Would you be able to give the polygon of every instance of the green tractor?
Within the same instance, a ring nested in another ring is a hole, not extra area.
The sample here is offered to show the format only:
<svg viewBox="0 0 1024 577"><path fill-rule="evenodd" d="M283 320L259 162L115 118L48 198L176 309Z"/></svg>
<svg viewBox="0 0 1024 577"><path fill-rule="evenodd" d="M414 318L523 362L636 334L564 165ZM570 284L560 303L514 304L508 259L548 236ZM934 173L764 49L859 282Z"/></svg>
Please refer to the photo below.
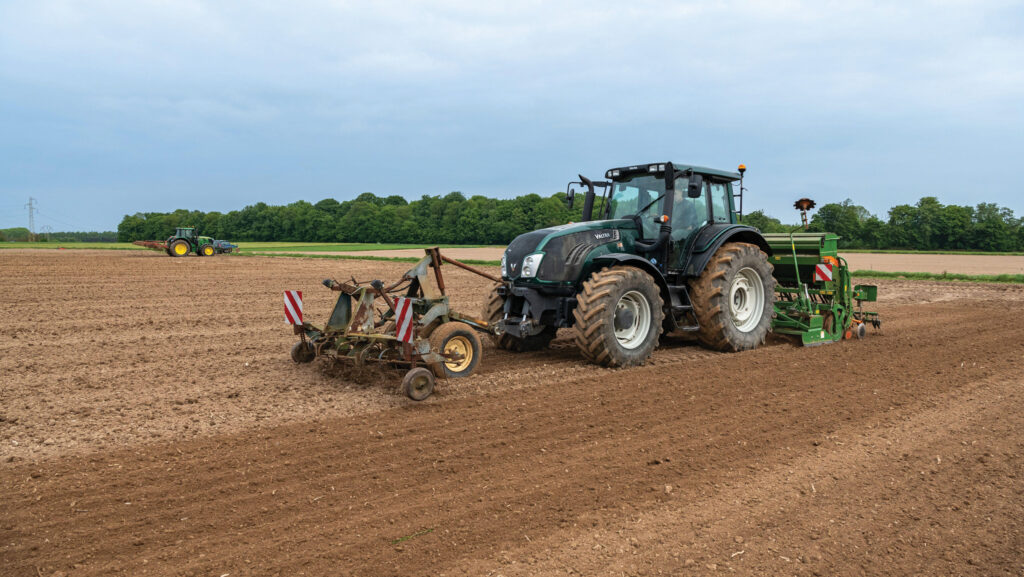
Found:
<svg viewBox="0 0 1024 577"><path fill-rule="evenodd" d="M567 202L573 206L576 185L585 187L582 221L526 233L512 240L501 259L502 281L494 286L484 306L484 319L498 326L494 341L498 347L516 352L546 348L560 327L573 329L577 346L586 359L609 368L640 365L653 353L663 332L692 333L704 346L721 351L751 350L764 342L772 324L776 283L769 257L773 251L758 229L740 224L744 166L733 172L665 162L610 169L601 183L582 177L567 187ZM596 189L601 189L603 201L599 213L594 215Z"/></svg>
<svg viewBox="0 0 1024 577"><path fill-rule="evenodd" d="M212 256L218 253L217 246L213 238L204 236L199 236L194 227L178 227L174 235L168 238L166 242L166 251L168 255L175 257L185 256L191 253L201 256Z"/></svg>

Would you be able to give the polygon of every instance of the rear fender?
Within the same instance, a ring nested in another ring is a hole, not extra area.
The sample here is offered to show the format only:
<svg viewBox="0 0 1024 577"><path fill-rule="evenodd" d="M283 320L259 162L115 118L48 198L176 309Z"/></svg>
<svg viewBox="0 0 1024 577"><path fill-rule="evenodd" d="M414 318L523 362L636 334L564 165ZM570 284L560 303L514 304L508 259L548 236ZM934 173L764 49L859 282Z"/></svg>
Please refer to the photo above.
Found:
<svg viewBox="0 0 1024 577"><path fill-rule="evenodd" d="M739 242L753 244L757 246L769 256L773 253L767 242L757 229L749 226L735 226L720 233L707 244L705 249L698 253L694 253L686 267L685 274L689 277L697 277L701 275L715 252L723 245L730 242ZM698 237L697 242L701 241Z"/></svg>

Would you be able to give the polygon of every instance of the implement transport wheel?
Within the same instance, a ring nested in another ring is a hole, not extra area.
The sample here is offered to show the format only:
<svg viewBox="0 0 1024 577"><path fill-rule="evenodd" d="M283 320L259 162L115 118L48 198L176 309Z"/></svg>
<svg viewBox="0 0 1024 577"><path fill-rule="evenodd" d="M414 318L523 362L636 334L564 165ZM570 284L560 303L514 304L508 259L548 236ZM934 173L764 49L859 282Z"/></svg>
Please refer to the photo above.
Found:
<svg viewBox="0 0 1024 577"><path fill-rule="evenodd" d="M204 256L211 256L215 255L215 248L211 245L206 245L201 248L200 254Z"/></svg>
<svg viewBox="0 0 1024 577"><path fill-rule="evenodd" d="M478 364L481 356L481 342L479 337L472 327L465 323L459 322L450 322L442 324L432 331L429 337L430 346L433 351L444 354L456 355L460 358L435 365L437 376L455 378L469 376Z"/></svg>
<svg viewBox="0 0 1024 577"><path fill-rule="evenodd" d="M699 278L691 284L691 300L700 324L699 339L702 344L713 349L723 351L739 351L753 349L763 343L770 329L776 281L772 275L773 267L768 263L766 254L755 245L747 243L727 243L718 249Z"/></svg>
<svg viewBox="0 0 1024 577"><path fill-rule="evenodd" d="M313 344L307 341L299 341L291 348L291 357L294 362L299 363L308 363L314 360L316 353Z"/></svg>
<svg viewBox="0 0 1024 577"><path fill-rule="evenodd" d="M524 352L546 349L555 337L558 329L552 326L546 326L540 333L522 338L503 333L499 335L490 335L494 343L498 348L515 352ZM483 307L482 316L490 325L496 323L504 317L504 306L505 300L497 292L497 284L492 289Z"/></svg>
<svg viewBox="0 0 1024 577"><path fill-rule="evenodd" d="M583 284L583 289L577 296L578 303L574 312L575 322L574 328L576 344L584 357L597 364L608 367L626 367L639 365L645 362L657 346L664 319L663 303L658 286L650 275L638 269L630 267L603 268Z"/></svg>
<svg viewBox="0 0 1024 577"><path fill-rule="evenodd" d="M402 390L409 398L415 401L422 401L429 397L432 393L434 388L435 380L434 376L431 371L423 367L415 367L406 373L402 382Z"/></svg>

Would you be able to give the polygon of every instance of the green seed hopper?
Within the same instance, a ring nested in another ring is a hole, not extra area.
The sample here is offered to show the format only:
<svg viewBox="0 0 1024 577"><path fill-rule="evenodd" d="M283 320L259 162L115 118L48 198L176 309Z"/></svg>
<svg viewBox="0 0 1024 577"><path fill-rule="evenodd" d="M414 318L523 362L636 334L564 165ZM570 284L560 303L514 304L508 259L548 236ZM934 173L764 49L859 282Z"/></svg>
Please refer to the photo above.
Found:
<svg viewBox="0 0 1024 577"><path fill-rule="evenodd" d="M838 253L838 236L832 233L795 232L788 234L764 234L773 253L769 260L774 266L774 276L777 281L773 332L799 337L805 346L814 346L838 341L844 338L864 337L868 322L877 329L882 325L877 313L862 310L862 302L876 302L878 288L873 285L852 285L848 264Z"/></svg>

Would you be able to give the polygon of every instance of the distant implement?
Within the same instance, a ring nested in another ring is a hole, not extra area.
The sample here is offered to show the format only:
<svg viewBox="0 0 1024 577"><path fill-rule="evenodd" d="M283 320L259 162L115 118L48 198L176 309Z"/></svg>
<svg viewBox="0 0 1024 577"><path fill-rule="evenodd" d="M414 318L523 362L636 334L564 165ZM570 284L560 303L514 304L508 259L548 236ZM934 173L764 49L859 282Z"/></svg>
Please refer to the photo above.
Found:
<svg viewBox="0 0 1024 577"><path fill-rule="evenodd" d="M218 240L205 236L199 236L194 227L179 227L174 234L165 241L151 241L147 240L133 241L135 245L166 252L169 256L178 257L194 254L198 256L213 256L217 254L236 252L239 246L224 240Z"/></svg>

